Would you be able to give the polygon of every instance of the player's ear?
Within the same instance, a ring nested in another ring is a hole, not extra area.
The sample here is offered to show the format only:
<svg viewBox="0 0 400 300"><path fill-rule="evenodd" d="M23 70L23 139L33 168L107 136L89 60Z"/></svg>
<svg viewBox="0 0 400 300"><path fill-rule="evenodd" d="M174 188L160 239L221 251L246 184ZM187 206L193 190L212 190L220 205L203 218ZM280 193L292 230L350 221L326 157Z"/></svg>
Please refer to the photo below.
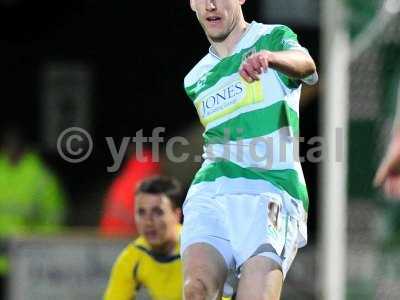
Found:
<svg viewBox="0 0 400 300"><path fill-rule="evenodd" d="M245 0L239 0L239 4L242 5L247 1Z"/></svg>
<svg viewBox="0 0 400 300"><path fill-rule="evenodd" d="M175 208L174 211L175 216L179 224L181 222L182 218L182 212L181 208Z"/></svg>
<svg viewBox="0 0 400 300"><path fill-rule="evenodd" d="M195 11L195 9L194 0L190 0L190 6L193 11Z"/></svg>

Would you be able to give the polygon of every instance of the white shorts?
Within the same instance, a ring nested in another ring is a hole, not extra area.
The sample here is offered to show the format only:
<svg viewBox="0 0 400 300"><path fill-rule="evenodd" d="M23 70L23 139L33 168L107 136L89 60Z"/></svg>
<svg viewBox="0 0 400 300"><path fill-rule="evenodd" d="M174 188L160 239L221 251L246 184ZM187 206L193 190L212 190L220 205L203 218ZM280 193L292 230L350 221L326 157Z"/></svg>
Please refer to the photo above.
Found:
<svg viewBox="0 0 400 300"><path fill-rule="evenodd" d="M189 245L197 243L207 243L214 247L224 258L228 269L233 270L238 274L243 263L251 257L261 255L271 259L280 264L284 277L289 269L299 247L303 246L299 231L300 222L305 222L288 214L287 204L279 193L264 193L257 195L241 194L215 195L198 194L186 201L183 208L184 221L181 238L181 255Z"/></svg>

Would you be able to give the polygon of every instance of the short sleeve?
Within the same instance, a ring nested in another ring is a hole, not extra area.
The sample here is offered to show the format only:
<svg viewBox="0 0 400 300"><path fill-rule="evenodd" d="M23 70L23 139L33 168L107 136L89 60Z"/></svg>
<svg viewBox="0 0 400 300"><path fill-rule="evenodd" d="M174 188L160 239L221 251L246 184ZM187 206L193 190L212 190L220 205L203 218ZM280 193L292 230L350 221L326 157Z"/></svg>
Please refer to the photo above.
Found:
<svg viewBox="0 0 400 300"><path fill-rule="evenodd" d="M273 29L270 35L270 51L299 50L308 53L307 49L301 46L297 38L297 34L292 31L289 27L283 25L279 25Z"/></svg>
<svg viewBox="0 0 400 300"><path fill-rule="evenodd" d="M297 38L297 34L293 32L290 28L284 25L278 25L270 32L268 44L269 45L268 50L273 51L278 51L297 50L309 55L309 53L307 49L301 46ZM294 79L280 72L278 72L279 77L288 88L293 89L298 88L302 81L308 84L313 84L318 81L318 77L316 73L313 74L308 77L301 80Z"/></svg>

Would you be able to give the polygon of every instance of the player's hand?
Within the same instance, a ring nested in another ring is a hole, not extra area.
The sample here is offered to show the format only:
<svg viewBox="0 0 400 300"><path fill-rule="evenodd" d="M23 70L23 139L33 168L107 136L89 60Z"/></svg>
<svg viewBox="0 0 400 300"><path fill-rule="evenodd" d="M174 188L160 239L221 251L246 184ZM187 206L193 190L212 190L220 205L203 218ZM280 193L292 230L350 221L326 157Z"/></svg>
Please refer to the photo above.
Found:
<svg viewBox="0 0 400 300"><path fill-rule="evenodd" d="M242 64L239 70L239 73L243 79L250 83L259 80L261 74L267 71L270 66L271 62L273 58L273 53L269 51L263 50L252 55L245 60Z"/></svg>
<svg viewBox="0 0 400 300"><path fill-rule="evenodd" d="M379 168L376 174L374 181L375 186L382 186L384 192L387 197L400 199L400 130L393 136L392 141L389 147L388 151Z"/></svg>

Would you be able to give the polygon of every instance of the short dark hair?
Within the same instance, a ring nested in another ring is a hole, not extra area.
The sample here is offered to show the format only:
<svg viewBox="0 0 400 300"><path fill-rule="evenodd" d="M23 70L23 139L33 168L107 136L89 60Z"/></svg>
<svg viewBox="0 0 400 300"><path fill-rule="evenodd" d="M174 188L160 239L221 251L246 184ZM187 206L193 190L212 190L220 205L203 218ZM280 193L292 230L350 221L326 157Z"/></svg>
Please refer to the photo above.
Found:
<svg viewBox="0 0 400 300"><path fill-rule="evenodd" d="M179 208L181 204L182 198L182 188L180 183L176 178L170 177L157 175L148 178L142 181L138 186L135 193L136 195L140 193L157 194L163 194L169 198L171 202L173 208Z"/></svg>

